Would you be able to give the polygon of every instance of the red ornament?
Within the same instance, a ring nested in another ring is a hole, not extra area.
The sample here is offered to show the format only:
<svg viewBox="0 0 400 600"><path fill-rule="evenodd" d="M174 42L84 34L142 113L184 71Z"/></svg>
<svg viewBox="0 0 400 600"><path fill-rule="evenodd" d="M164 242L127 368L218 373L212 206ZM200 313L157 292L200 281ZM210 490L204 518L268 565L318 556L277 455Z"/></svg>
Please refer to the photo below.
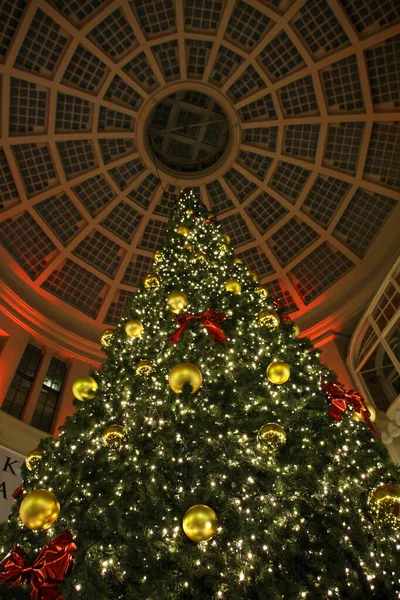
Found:
<svg viewBox="0 0 400 600"><path fill-rule="evenodd" d="M181 335L187 328L191 319L200 320L207 331L213 338L215 343L228 340L219 324L223 322L226 318L226 314L222 312L217 312L213 310L208 310L200 315L196 315L188 313L184 313L180 315L175 315L174 319L180 326L170 338L170 341L175 345L179 340Z"/></svg>
<svg viewBox="0 0 400 600"><path fill-rule="evenodd" d="M328 416L340 422L344 413L349 406L350 406L352 410L360 415L371 431L375 436L379 436L381 434L373 424L370 418L371 414L360 395L354 390L345 391L338 385L334 383L328 383L322 386L324 392L330 401L331 403L328 409Z"/></svg>
<svg viewBox="0 0 400 600"><path fill-rule="evenodd" d="M73 560L72 554L76 551L76 546L73 541L71 532L66 530L47 544L39 554L32 565L26 565L27 555L21 547L15 544L13 548L0 564L4 570L0 574L0 583L9 582L16 586L29 581L31 586L30 596L31 600L64 600L58 588L58 584L62 582L68 572Z"/></svg>

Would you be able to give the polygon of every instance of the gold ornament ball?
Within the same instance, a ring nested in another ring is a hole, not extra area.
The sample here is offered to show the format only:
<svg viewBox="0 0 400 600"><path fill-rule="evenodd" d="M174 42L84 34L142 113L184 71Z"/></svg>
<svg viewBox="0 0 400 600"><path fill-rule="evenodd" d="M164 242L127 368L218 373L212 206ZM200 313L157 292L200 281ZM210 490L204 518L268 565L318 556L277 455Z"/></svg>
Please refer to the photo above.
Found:
<svg viewBox="0 0 400 600"><path fill-rule="evenodd" d="M147 360L141 360L136 364L135 369L136 374L140 375L141 376L146 376L151 372L153 367L153 363L151 361Z"/></svg>
<svg viewBox="0 0 400 600"><path fill-rule="evenodd" d="M236 295L240 294L242 287L241 283L239 281L235 280L228 280L225 287L227 291L232 293Z"/></svg>
<svg viewBox="0 0 400 600"><path fill-rule="evenodd" d="M168 308L172 313L178 314L186 308L188 304L188 299L186 295L181 291L174 291L169 294L167 298L167 302Z"/></svg>
<svg viewBox="0 0 400 600"><path fill-rule="evenodd" d="M112 343L112 339L114 334L114 330L112 329L106 329L102 334L100 339L102 347L106 348L110 347Z"/></svg>
<svg viewBox="0 0 400 600"><path fill-rule="evenodd" d="M193 259L195 261L199 261L197 262L203 263L207 262L208 257L207 256L204 252L198 251L194 254Z"/></svg>
<svg viewBox="0 0 400 600"><path fill-rule="evenodd" d="M257 283L259 279L258 274L254 271L249 270L248 273L248 275L252 277L253 281Z"/></svg>
<svg viewBox="0 0 400 600"><path fill-rule="evenodd" d="M400 487L395 484L382 484L370 492L369 501L374 507L377 513L377 516L391 520L400 520Z"/></svg>
<svg viewBox="0 0 400 600"><path fill-rule="evenodd" d="M266 299L268 296L268 291L265 287L261 286L257 286L254 291L263 299Z"/></svg>
<svg viewBox="0 0 400 600"><path fill-rule="evenodd" d="M271 310L265 309L260 312L257 317L259 324L266 327L271 330L277 329L280 324L280 319L278 314L275 310Z"/></svg>
<svg viewBox="0 0 400 600"><path fill-rule="evenodd" d="M189 236L191 232L189 228L188 227L184 225L181 225L177 227L176 232L180 235L187 237Z"/></svg>
<svg viewBox="0 0 400 600"><path fill-rule="evenodd" d="M234 259L234 263L239 264L243 264L243 262L241 258L238 257Z"/></svg>
<svg viewBox="0 0 400 600"><path fill-rule="evenodd" d="M129 320L125 325L125 331L128 337L132 338L133 337L137 337L141 335L143 331L143 324L138 320Z"/></svg>
<svg viewBox="0 0 400 600"><path fill-rule="evenodd" d="M293 323L293 333L296 338L300 335L301 330L298 324L297 323Z"/></svg>
<svg viewBox="0 0 400 600"><path fill-rule="evenodd" d="M35 469L38 465L46 453L42 450L38 449L35 449L28 453L26 457L25 462L26 467L31 471Z"/></svg>
<svg viewBox="0 0 400 600"><path fill-rule="evenodd" d="M369 410L370 414L370 419L373 423L376 419L376 412L375 407L370 404L371 403L364 402L365 407ZM362 416L358 413L354 411L353 410L352 419L355 421L360 422L364 422L364 420Z"/></svg>
<svg viewBox="0 0 400 600"><path fill-rule="evenodd" d="M216 534L218 526L218 521L217 516L213 509L206 505L200 504L191 507L185 514L183 520L183 529L186 535L194 542L200 542L209 540Z"/></svg>
<svg viewBox="0 0 400 600"><path fill-rule="evenodd" d="M73 394L77 400L83 401L85 400L89 400L94 398L98 389L98 385L96 381L92 377L88 376L84 376L79 378L73 383L72 390Z"/></svg>
<svg viewBox="0 0 400 600"><path fill-rule="evenodd" d="M287 382L290 376L290 368L288 364L282 361L274 361L268 366L267 370L267 374L268 380L272 383L277 385L281 385Z"/></svg>
<svg viewBox="0 0 400 600"><path fill-rule="evenodd" d="M257 441L259 445L261 450L266 452L278 449L278 447L284 445L286 442L286 435L284 429L279 425L275 423L269 423L262 426L258 432L257 437Z"/></svg>
<svg viewBox="0 0 400 600"><path fill-rule="evenodd" d="M151 272L145 277L144 282L144 287L147 289L158 289L160 286L161 280L160 276L156 273L155 272Z"/></svg>
<svg viewBox="0 0 400 600"><path fill-rule="evenodd" d="M192 386L192 394L196 393L202 384L202 375L199 369L194 365L190 363L180 363L172 369L169 375L169 382L170 386L175 393L181 393L184 386L187 383Z"/></svg>
<svg viewBox="0 0 400 600"><path fill-rule="evenodd" d="M188 252L192 252L194 250L194 246L192 244L188 243L186 245L185 243L184 249L188 251Z"/></svg>
<svg viewBox="0 0 400 600"><path fill-rule="evenodd" d="M57 498L53 492L45 489L37 489L27 494L22 501L20 508L20 516L21 520L25 526L32 530L47 530L58 519L60 512L60 505Z"/></svg>
<svg viewBox="0 0 400 600"><path fill-rule="evenodd" d="M119 449L122 444L122 440L125 434L125 430L122 426L115 425L107 427L103 432L102 437L103 443L107 446L112 449Z"/></svg>

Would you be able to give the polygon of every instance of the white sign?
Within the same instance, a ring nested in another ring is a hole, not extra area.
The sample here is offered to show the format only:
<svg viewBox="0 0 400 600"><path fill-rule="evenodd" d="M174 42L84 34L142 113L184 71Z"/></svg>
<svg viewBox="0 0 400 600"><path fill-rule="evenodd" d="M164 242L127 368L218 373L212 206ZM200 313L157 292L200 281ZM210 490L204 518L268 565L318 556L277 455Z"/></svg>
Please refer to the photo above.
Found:
<svg viewBox="0 0 400 600"><path fill-rule="evenodd" d="M22 482L22 479L20 471L26 457L1 445L0 446L0 522L3 522L7 520L14 500L12 496L13 492L19 487Z"/></svg>

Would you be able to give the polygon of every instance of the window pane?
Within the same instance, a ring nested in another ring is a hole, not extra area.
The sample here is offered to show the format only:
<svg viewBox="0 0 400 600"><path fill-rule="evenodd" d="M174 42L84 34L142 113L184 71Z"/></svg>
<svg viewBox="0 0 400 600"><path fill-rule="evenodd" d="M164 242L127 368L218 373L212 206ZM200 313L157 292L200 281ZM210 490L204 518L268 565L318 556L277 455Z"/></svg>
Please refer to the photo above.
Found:
<svg viewBox="0 0 400 600"><path fill-rule="evenodd" d="M22 413L41 360L42 355L40 350L31 344L28 344L22 357L15 375L14 376L3 403L0 409L17 418L20 418Z"/></svg>
<svg viewBox="0 0 400 600"><path fill-rule="evenodd" d="M50 432L60 395L60 391L63 383L66 371L66 365L58 359L53 357L50 363L33 416L31 421L31 425L43 431Z"/></svg>
<svg viewBox="0 0 400 600"><path fill-rule="evenodd" d="M49 366L43 385L47 387L51 388L57 391L60 391L65 375L66 367L65 363L53 357Z"/></svg>
<svg viewBox="0 0 400 600"><path fill-rule="evenodd" d="M374 351L363 366L363 368L360 373L378 409L385 411L389 408L390 404L396 399L400 392L400 378L395 366L392 362L389 356L382 345L378 345Z"/></svg>

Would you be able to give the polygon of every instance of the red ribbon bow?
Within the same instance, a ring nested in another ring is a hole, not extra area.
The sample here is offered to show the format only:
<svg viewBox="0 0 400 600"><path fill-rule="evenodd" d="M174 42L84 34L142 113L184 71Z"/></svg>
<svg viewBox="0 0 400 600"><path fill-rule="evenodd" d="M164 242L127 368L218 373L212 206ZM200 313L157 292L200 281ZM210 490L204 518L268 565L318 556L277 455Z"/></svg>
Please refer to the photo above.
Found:
<svg viewBox="0 0 400 600"><path fill-rule="evenodd" d="M63 580L69 569L73 559L72 555L76 548L70 531L66 530L51 541L42 549L31 566L26 564L27 555L21 547L15 544L13 548L0 564L5 570L0 573L0 582L10 582L14 585L22 585L25 581L30 581L31 587L30 596L31 600L63 600L63 596L57 587Z"/></svg>
<svg viewBox="0 0 400 600"><path fill-rule="evenodd" d="M273 300L273 305L275 310L279 310L282 309L282 303L280 299L276 297ZM283 310L280 316L280 317L283 322L291 322L291 319L289 315Z"/></svg>
<svg viewBox="0 0 400 600"><path fill-rule="evenodd" d="M196 315L188 313L184 313L180 315L175 315L174 319L180 326L170 338L170 341L175 345L179 340L181 335L187 328L191 319L201 320L201 322L211 336L212 335L215 343L228 340L219 324L223 322L226 318L226 314L222 312L217 312L211 309L206 311L200 315Z"/></svg>
<svg viewBox="0 0 400 600"><path fill-rule="evenodd" d="M334 383L329 383L323 386L323 391L331 402L331 403L328 409L328 416L338 421L341 421L343 414L349 406L351 407L354 412L358 413L375 436L379 436L381 434L373 424L370 418L371 414L358 392L354 390L345 391L338 385Z"/></svg>
<svg viewBox="0 0 400 600"><path fill-rule="evenodd" d="M12 498L15 500L18 500L22 495L24 491L24 482L22 482L18 488L16 488L12 494Z"/></svg>

